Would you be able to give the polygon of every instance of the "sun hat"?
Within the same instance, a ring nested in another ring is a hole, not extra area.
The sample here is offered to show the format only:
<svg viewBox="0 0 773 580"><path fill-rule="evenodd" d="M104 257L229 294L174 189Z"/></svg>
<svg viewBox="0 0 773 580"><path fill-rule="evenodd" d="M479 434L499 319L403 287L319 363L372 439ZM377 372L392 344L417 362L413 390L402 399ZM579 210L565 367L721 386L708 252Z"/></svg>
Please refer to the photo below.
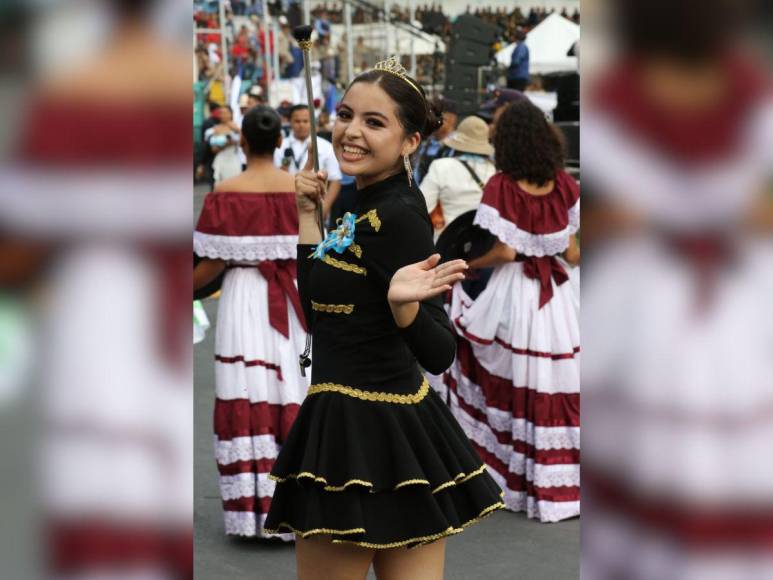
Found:
<svg viewBox="0 0 773 580"><path fill-rule="evenodd" d="M443 144L459 152L477 154L489 156L493 154L494 150L493 146L488 142L489 132L488 125L480 118L476 116L469 116L462 121L458 126L456 132L444 140Z"/></svg>

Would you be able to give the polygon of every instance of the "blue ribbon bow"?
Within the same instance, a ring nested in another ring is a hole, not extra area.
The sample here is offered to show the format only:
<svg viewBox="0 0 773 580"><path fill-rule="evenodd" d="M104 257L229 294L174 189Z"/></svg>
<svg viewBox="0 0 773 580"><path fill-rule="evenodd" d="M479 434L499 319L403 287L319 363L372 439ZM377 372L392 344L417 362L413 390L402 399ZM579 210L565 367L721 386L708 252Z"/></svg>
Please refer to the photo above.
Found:
<svg viewBox="0 0 773 580"><path fill-rule="evenodd" d="M343 217L338 220L338 227L334 230L329 232L326 238L316 246L315 250L311 257L318 259L323 258L328 250L332 248L341 255L352 243L354 239L356 215L349 212L346 212Z"/></svg>

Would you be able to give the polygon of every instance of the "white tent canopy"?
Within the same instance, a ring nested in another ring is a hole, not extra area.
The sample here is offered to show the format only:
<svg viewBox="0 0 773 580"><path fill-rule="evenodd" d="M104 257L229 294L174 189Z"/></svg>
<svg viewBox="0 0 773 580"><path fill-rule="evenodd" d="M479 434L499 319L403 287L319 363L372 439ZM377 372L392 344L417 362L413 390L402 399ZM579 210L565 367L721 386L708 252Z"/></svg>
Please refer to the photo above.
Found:
<svg viewBox="0 0 773 580"><path fill-rule="evenodd" d="M580 38L580 26L556 13L548 17L528 33L526 40L530 55L530 73L535 74L547 74L557 72L578 71L578 58L567 56L568 51ZM496 53L496 60L505 67L509 66L515 46L514 42Z"/></svg>

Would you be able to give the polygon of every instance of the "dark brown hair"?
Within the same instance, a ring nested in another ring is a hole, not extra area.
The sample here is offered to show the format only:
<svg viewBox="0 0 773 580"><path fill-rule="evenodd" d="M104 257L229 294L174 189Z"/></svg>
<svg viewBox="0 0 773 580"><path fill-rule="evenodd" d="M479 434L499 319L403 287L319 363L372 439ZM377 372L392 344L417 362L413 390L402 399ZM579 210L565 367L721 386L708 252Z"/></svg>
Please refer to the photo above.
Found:
<svg viewBox="0 0 773 580"><path fill-rule="evenodd" d="M510 103L498 119L494 140L496 165L498 169L516 180L525 180L538 185L544 185L551 180L555 179L556 173L563 165L564 155L562 145L556 134L556 129L551 126L540 109L527 100L521 100Z"/></svg>
<svg viewBox="0 0 773 580"><path fill-rule="evenodd" d="M264 105L258 105L248 110L243 119L242 126L242 133L248 145L251 155L264 155L273 153L281 131L281 119L274 109Z"/></svg>
<svg viewBox="0 0 773 580"><path fill-rule="evenodd" d="M395 103L396 107L398 120L407 134L420 133L422 139L427 138L439 128L443 123L441 114L434 105L429 104L423 90L415 80L411 78L409 82L391 73L378 70L371 70L356 77L349 86L349 88L359 81L379 85Z"/></svg>

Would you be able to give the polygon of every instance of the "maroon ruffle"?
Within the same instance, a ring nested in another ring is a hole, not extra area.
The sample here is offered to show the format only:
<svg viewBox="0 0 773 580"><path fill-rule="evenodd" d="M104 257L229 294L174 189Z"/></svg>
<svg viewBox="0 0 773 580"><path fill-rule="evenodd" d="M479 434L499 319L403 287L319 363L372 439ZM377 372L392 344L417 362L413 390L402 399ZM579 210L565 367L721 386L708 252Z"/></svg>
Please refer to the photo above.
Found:
<svg viewBox="0 0 773 580"><path fill-rule="evenodd" d="M189 163L193 152L190 109L178 104L158 104L114 103L110 104L40 100L32 103L26 111L17 156L21 161L70 168L82 166L125 167L163 167L173 164Z"/></svg>
<svg viewBox="0 0 773 580"><path fill-rule="evenodd" d="M207 234L231 236L273 236L298 234L298 218L294 192L262 193L218 192L208 194L205 199L203 208L195 231Z"/></svg>
<svg viewBox="0 0 773 580"><path fill-rule="evenodd" d="M743 130L750 113L766 94L770 95L770 87L759 67L742 56L732 54L723 58L722 65L727 75L728 89L725 98L710 108L690 110L675 110L654 104L642 86L642 63L632 60L620 62L601 81L594 92L592 106L621 123L629 131L641 140L684 162L708 162L729 157L739 150Z"/></svg>
<svg viewBox="0 0 773 580"><path fill-rule="evenodd" d="M497 209L501 217L515 224L519 229L534 234L550 234L564 230L569 224L568 210L579 200L579 187L576 181L563 170L559 170L556 175L554 190L546 195L536 196L528 193L521 188L514 179L501 172L497 173L489 179L485 187L481 203Z"/></svg>

